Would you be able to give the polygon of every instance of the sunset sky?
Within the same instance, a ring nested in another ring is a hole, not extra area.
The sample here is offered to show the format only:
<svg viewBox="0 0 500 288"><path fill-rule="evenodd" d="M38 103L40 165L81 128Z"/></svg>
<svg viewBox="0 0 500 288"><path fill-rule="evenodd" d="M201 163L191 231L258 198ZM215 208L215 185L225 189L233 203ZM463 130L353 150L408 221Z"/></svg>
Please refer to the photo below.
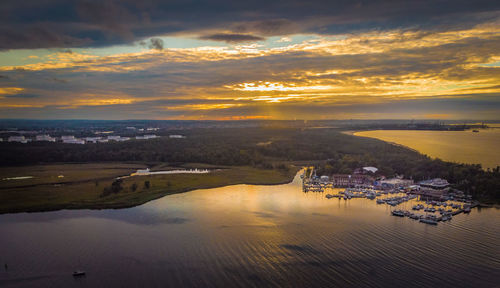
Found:
<svg viewBox="0 0 500 288"><path fill-rule="evenodd" d="M0 118L67 119L341 119L500 119L500 1L245 1L160 1L156 0L98 1L78 1L56 0L21 1L3 0L0 5Z"/></svg>

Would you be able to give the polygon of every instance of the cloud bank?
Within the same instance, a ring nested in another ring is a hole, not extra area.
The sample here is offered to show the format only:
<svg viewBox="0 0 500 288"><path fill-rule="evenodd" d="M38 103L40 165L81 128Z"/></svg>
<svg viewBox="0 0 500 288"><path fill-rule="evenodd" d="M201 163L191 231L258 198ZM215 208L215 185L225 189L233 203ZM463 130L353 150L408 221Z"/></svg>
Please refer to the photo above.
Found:
<svg viewBox="0 0 500 288"><path fill-rule="evenodd" d="M367 2L339 1L287 1L286 5L280 2L174 1L50 1L46 0L21 2L7 0L0 7L0 48L6 56L21 50L27 55L21 64L0 64L0 114L8 118L70 118L125 119L333 119L356 118L401 118L500 119L500 17L498 1L371 1ZM165 34L179 41L201 41L194 47L169 47ZM102 48L125 43L131 44L110 53L96 53ZM46 54L36 54L34 48L53 48ZM212 41L220 42L222 46L214 46Z"/></svg>

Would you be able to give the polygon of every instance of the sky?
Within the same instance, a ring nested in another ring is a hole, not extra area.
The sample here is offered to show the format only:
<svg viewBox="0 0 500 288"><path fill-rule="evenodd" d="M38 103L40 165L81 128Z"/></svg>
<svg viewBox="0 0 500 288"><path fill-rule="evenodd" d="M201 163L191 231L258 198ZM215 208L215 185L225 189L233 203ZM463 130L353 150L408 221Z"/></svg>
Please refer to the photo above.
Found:
<svg viewBox="0 0 500 288"><path fill-rule="evenodd" d="M0 118L59 119L161 119L202 120L295 119L459 119L500 120L500 1L427 0L373 1L335 0L244 1L224 0L211 1L107 0L30 0L22 1L2 0L0 7Z"/></svg>

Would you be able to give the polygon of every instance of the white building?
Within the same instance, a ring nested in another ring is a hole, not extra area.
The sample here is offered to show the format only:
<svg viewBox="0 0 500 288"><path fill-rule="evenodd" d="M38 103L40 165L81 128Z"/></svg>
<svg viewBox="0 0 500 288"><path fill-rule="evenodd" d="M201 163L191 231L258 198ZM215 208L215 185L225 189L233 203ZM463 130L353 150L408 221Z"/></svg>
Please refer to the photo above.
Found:
<svg viewBox="0 0 500 288"><path fill-rule="evenodd" d="M174 138L179 139L186 138L186 136L180 135L169 135L169 138Z"/></svg>
<svg viewBox="0 0 500 288"><path fill-rule="evenodd" d="M55 142L56 140L55 138L45 134L46 135L37 135L36 137L36 141L42 141Z"/></svg>
<svg viewBox="0 0 500 288"><path fill-rule="evenodd" d="M66 140L74 140L75 138L75 136L71 135L64 135L66 136L61 136L61 140L64 142Z"/></svg>
<svg viewBox="0 0 500 288"><path fill-rule="evenodd" d="M87 142L97 143L98 141L102 139L102 137L86 137L84 140Z"/></svg>
<svg viewBox="0 0 500 288"><path fill-rule="evenodd" d="M108 135L107 140L112 141L117 141L119 142L131 140L130 139L129 137L113 136L109 136Z"/></svg>
<svg viewBox="0 0 500 288"><path fill-rule="evenodd" d="M24 138L26 137L24 136L11 136L8 138L8 142L17 142L25 144L26 143L31 141L31 139Z"/></svg>
<svg viewBox="0 0 500 288"><path fill-rule="evenodd" d="M63 139L63 143L70 144L85 144L85 140L76 138L70 138L68 139Z"/></svg>
<svg viewBox="0 0 500 288"><path fill-rule="evenodd" d="M149 134L151 135L136 136L136 139L141 140L153 139L158 138L158 136L153 134Z"/></svg>
<svg viewBox="0 0 500 288"><path fill-rule="evenodd" d="M370 166L368 167L363 167L363 171L374 173L376 173L378 170L378 168L374 167L370 167Z"/></svg>

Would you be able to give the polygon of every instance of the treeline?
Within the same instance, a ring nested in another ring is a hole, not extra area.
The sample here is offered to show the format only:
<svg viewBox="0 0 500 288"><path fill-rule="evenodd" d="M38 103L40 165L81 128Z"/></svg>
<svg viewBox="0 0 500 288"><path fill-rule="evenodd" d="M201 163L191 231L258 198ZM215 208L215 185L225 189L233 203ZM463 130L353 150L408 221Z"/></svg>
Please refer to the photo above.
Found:
<svg viewBox="0 0 500 288"><path fill-rule="evenodd" d="M364 166L376 166L381 174L390 177L396 174L419 180L437 177L446 178L458 188L473 195L478 198L496 201L500 200L500 173L498 168L486 171L478 165L468 165L445 162L438 159L434 160L411 150L374 139L345 135L334 129L299 129L289 128L285 129L243 128L207 128L184 130L185 139L171 139L164 137L158 139L78 145L72 144L35 142L26 144L0 142L0 165L6 166L61 162L138 161L142 162L201 163L220 165L246 165L262 168L272 168L287 169L281 163L285 161L327 160L317 168L319 173L327 175L334 173L351 173L353 169Z"/></svg>

